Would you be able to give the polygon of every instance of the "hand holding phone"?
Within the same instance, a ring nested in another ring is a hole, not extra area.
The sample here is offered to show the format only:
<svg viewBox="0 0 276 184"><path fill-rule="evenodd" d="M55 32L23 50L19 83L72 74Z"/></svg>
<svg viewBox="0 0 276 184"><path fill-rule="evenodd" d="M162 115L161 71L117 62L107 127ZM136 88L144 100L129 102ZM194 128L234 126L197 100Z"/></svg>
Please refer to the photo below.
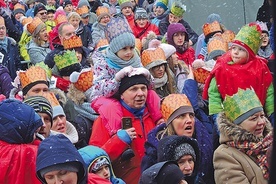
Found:
<svg viewBox="0 0 276 184"><path fill-rule="evenodd" d="M127 129L132 128L132 118L128 117L122 117L122 129Z"/></svg>

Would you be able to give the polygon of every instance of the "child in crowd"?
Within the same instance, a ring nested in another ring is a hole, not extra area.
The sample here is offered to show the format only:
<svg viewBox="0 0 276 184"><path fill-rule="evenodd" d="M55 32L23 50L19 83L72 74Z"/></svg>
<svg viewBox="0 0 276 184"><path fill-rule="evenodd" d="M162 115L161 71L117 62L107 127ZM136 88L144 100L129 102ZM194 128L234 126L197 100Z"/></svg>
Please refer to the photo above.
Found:
<svg viewBox="0 0 276 184"><path fill-rule="evenodd" d="M161 20L167 16L169 12L168 10L167 3L168 5L168 0L160 0L156 1L156 11L155 11L156 13L152 20L151 19L151 23L156 25L157 26L158 26Z"/></svg>
<svg viewBox="0 0 276 184"><path fill-rule="evenodd" d="M266 59L274 58L273 57L273 51L270 45L270 39L268 29L266 23L262 22L257 22L259 21L255 22L261 27L262 32L261 37L262 35L262 40L261 45L258 51L257 55L258 55Z"/></svg>

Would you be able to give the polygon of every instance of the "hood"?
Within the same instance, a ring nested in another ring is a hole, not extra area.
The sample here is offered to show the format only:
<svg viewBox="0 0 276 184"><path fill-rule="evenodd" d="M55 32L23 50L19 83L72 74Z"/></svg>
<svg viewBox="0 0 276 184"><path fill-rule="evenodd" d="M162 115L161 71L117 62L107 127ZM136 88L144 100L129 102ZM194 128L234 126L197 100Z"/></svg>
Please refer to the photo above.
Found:
<svg viewBox="0 0 276 184"><path fill-rule="evenodd" d="M59 135L54 135L50 136L42 141L39 146L38 151L36 163L36 172L37 176L42 182L43 183L47 183L46 182L40 174L41 169L43 169L57 164L66 163L71 163L79 167L78 178L78 183L85 181L86 177L86 173L87 173L84 162L81 156L77 150L68 138L67 138L62 134L57 134Z"/></svg>
<svg viewBox="0 0 276 184"><path fill-rule="evenodd" d="M74 144L78 142L79 138L77 130L72 123L71 123L67 121L66 122L66 135L65 133L61 133L53 130L51 130L51 135L63 134L65 136Z"/></svg>
<svg viewBox="0 0 276 184"><path fill-rule="evenodd" d="M95 22L92 26L92 30L95 31L104 31L104 30L106 26L99 23L100 22Z"/></svg>
<svg viewBox="0 0 276 184"><path fill-rule="evenodd" d="M53 88L49 90L54 93L61 106L64 107L67 102L67 98L64 91L61 90L57 88Z"/></svg>
<svg viewBox="0 0 276 184"><path fill-rule="evenodd" d="M31 143L34 139L34 135L36 130L43 125L42 121L39 115L35 112L33 108L26 104L14 99L8 99L1 102L0 105L0 140L2 140L8 143L17 144L24 144Z"/></svg>
<svg viewBox="0 0 276 184"><path fill-rule="evenodd" d="M256 136L244 129L237 125L233 123L226 117L225 113L221 112L223 113L219 113L218 118L218 124L220 132L220 143L224 143L230 141L244 141L257 142L261 141L262 138L260 138ZM266 117L266 125L263 134L265 136L270 132L272 131L272 128L270 123Z"/></svg>
<svg viewBox="0 0 276 184"><path fill-rule="evenodd" d="M76 88L72 82L69 86L68 92L67 94L68 98L70 98L76 105L80 105L84 103L87 99L84 92L81 91Z"/></svg>

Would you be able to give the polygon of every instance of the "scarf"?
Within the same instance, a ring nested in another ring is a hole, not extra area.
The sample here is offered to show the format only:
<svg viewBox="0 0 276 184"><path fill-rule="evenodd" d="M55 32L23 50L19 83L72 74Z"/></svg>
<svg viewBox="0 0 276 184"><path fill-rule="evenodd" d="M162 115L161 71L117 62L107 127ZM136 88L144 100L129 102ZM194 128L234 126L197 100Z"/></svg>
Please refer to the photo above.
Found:
<svg viewBox="0 0 276 184"><path fill-rule="evenodd" d="M161 78L154 78L154 85L156 89L161 87L165 85L168 81L167 73L164 73L163 77Z"/></svg>
<svg viewBox="0 0 276 184"><path fill-rule="evenodd" d="M75 109L78 113L86 118L88 118L90 120L94 121L98 116L96 112L91 108L91 103L85 102L79 106L75 105L74 107Z"/></svg>
<svg viewBox="0 0 276 184"><path fill-rule="evenodd" d="M183 45L179 46L178 46L174 44L173 45L176 49L177 52L181 54L182 54L187 50L188 46L188 42L186 40Z"/></svg>
<svg viewBox="0 0 276 184"><path fill-rule="evenodd" d="M229 146L235 148L249 156L254 158L257 165L261 168L264 178L267 179L269 178L269 172L268 163L266 155L267 150L272 144L273 139L272 134L271 132L265 136L264 139L256 143L257 142L251 142L247 141L241 142L243 141L232 141L225 143Z"/></svg>
<svg viewBox="0 0 276 184"><path fill-rule="evenodd" d="M127 109L127 110L133 114L134 114L135 117L137 117L141 118L143 116L145 108L145 104L142 108L138 109L135 109L130 107L122 100L120 100L121 105Z"/></svg>
<svg viewBox="0 0 276 184"><path fill-rule="evenodd" d="M106 60L109 67L114 68L118 70L122 69L123 68L129 66L133 66L131 67L137 68L142 67L141 60L137 53L137 52L134 51L134 55L129 61L125 61L118 57L115 53L111 52L109 46L106 50L106 56L107 56Z"/></svg>
<svg viewBox="0 0 276 184"><path fill-rule="evenodd" d="M0 48L3 48L3 51L4 49L7 54L8 41L7 37L6 37L2 40L0 40Z"/></svg>
<svg viewBox="0 0 276 184"><path fill-rule="evenodd" d="M266 59L269 59L272 54L273 54L273 50L271 49L270 45L267 46L263 48L262 46L260 49L259 49L257 54L262 57Z"/></svg>

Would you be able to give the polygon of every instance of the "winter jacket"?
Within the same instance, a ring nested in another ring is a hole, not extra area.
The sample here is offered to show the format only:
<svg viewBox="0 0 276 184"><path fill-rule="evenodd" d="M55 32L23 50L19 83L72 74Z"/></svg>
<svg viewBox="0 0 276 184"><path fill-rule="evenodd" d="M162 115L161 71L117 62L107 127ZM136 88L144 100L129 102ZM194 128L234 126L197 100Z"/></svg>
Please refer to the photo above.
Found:
<svg viewBox="0 0 276 184"><path fill-rule="evenodd" d="M79 169L77 173L78 177L78 184L82 184L86 183L87 177L87 170L85 166L84 162L81 156L77 150L67 137L61 134L57 134L59 135L54 135L50 136L42 141L39 146L37 155L36 166L36 172L38 177L42 183L46 184L46 183L45 179L41 176L40 172L41 170L53 165L65 163L71 163L78 167Z"/></svg>
<svg viewBox="0 0 276 184"><path fill-rule="evenodd" d="M125 17L127 20L131 29L133 30L133 29L135 25L134 18L134 13L133 13L129 16L125 16Z"/></svg>
<svg viewBox="0 0 276 184"><path fill-rule="evenodd" d="M0 51L4 56L2 63L2 65L6 66L8 69L10 73L12 79L14 80L17 75L16 72L17 71L21 69L21 62L20 60L18 46L16 42L11 38L7 37L4 39L7 39L7 50L5 50L1 45L0 47Z"/></svg>
<svg viewBox="0 0 276 184"><path fill-rule="evenodd" d="M152 17L151 23L156 25L158 27L161 20L166 17L169 13L169 11L165 11L162 15L156 16L153 18Z"/></svg>
<svg viewBox="0 0 276 184"><path fill-rule="evenodd" d="M108 155L107 154L104 150L96 146L89 145L85 147L78 150L84 161L85 165L87 169L91 169L90 168L97 159L101 158L105 158L108 160L109 164L110 176L110 180L112 184L125 184L125 182L119 178L116 178L115 174L114 176L114 173L111 162ZM89 176L94 179L98 177L96 177L92 175Z"/></svg>
<svg viewBox="0 0 276 184"><path fill-rule="evenodd" d="M82 21L79 25L78 29L76 31L76 35L80 37L81 37L82 42L83 46L91 50L93 50L92 43L92 37L90 29L86 26L82 24Z"/></svg>
<svg viewBox="0 0 276 184"><path fill-rule="evenodd" d="M127 184L137 184L141 173L141 161L144 154L144 144L147 138L147 134L155 127L155 124L151 118L147 108L146 108L142 117L140 118L136 117L122 106L118 107L122 112L122 117L132 117L132 124L137 134L137 138L131 141L133 143L128 144L119 138L118 134L111 136L108 131L102 118L102 115L94 122L92 130L92 134L90 139L89 144L100 147L106 151L109 156L113 166L114 170L116 176L123 179ZM129 160L123 161L121 156L123 152L130 148L133 150L135 156ZM109 107L110 111L110 116L112 116L112 112L115 107Z"/></svg>
<svg viewBox="0 0 276 184"><path fill-rule="evenodd" d="M99 23L100 22L95 22L92 27L93 32L92 33L92 37L93 41L92 46L95 48L98 43L101 39L106 39L105 32L104 30L106 26Z"/></svg>
<svg viewBox="0 0 276 184"><path fill-rule="evenodd" d="M191 47L190 47L186 49L183 53L177 52L176 53L178 57L178 59L184 61L186 65L190 65L194 62L195 58L195 52L193 48Z"/></svg>
<svg viewBox="0 0 276 184"><path fill-rule="evenodd" d="M38 184L40 183L35 174L35 164L37 152L37 146L30 144L33 140L35 131L43 124L40 117L35 113L34 109L27 105L17 100L6 99L8 100L0 103L0 118L1 116L0 125L0 158L1 162L0 167L0 183L12 184L31 183Z"/></svg>
<svg viewBox="0 0 276 184"><path fill-rule="evenodd" d="M204 125L197 119L195 121L195 132L193 138L197 140L199 146L201 158L200 163L201 163L201 167L199 169L199 174L203 176L203 180L207 183L212 183L213 181L213 167L212 163L213 155L213 148L211 138L206 129ZM166 124L164 123L158 126L151 131L149 133L147 137L148 138L145 144L145 156L143 157L141 167L142 171L143 171L151 166L156 163L157 163L157 150L160 139L160 138L157 137L158 133L166 128Z"/></svg>
<svg viewBox="0 0 276 184"><path fill-rule="evenodd" d="M46 55L51 51L49 47L45 47L39 46L32 40L26 45L27 49L30 59L31 63L34 64L41 62L44 62Z"/></svg>
<svg viewBox="0 0 276 184"><path fill-rule="evenodd" d="M30 61L30 57L28 53L26 45L31 41L32 37L25 31L24 30L20 38L20 41L18 42L20 53L21 58L26 61Z"/></svg>
<svg viewBox="0 0 276 184"><path fill-rule="evenodd" d="M0 66L0 94L2 94L8 98L9 98L10 91L14 88L12 84L13 81L10 75L8 70L5 66L1 65Z"/></svg>
<svg viewBox="0 0 276 184"><path fill-rule="evenodd" d="M238 183L243 184L247 183L256 184L264 184L269 182L265 180L259 165L255 161L253 157L249 156L243 152L236 148L231 146L227 145L227 142L232 141L236 142L240 141L242 143L248 141L252 143L257 143L262 140L251 133L241 128L240 126L236 125L228 119L226 117L224 113L220 113L218 117L219 128L220 132L220 141L221 145L215 150L214 155L214 159L215 179L216 183L222 184L227 183ZM271 132L270 126L268 121L264 131L264 136Z"/></svg>
<svg viewBox="0 0 276 184"><path fill-rule="evenodd" d="M63 134L65 136L74 144L78 142L79 136L78 138L78 133L76 129L73 124L68 121L66 121L66 133L62 133L55 131L51 130L51 135Z"/></svg>
<svg viewBox="0 0 276 184"><path fill-rule="evenodd" d="M160 35L158 27L156 25L149 22L145 25L145 27L144 28L140 28L136 23L134 23L134 27L132 27L132 30L135 37L141 40L145 37L147 37L148 33L151 31L153 31L156 35Z"/></svg>
<svg viewBox="0 0 276 184"><path fill-rule="evenodd" d="M179 23L183 24L184 28L185 27L188 34L189 40L191 40L193 43L194 45L197 41L198 37L197 33L193 30L187 22L182 19L177 23ZM168 15L162 19L159 24L159 30L161 35L165 35L165 34L167 31L169 24L170 26L169 19L169 15Z"/></svg>
<svg viewBox="0 0 276 184"><path fill-rule="evenodd" d="M17 43L20 39L21 35L20 30L18 30L18 29L14 24L12 20L9 15L8 15L4 9L5 8L1 8L0 11L0 17L1 15L4 19L7 32L7 35L14 39Z"/></svg>

